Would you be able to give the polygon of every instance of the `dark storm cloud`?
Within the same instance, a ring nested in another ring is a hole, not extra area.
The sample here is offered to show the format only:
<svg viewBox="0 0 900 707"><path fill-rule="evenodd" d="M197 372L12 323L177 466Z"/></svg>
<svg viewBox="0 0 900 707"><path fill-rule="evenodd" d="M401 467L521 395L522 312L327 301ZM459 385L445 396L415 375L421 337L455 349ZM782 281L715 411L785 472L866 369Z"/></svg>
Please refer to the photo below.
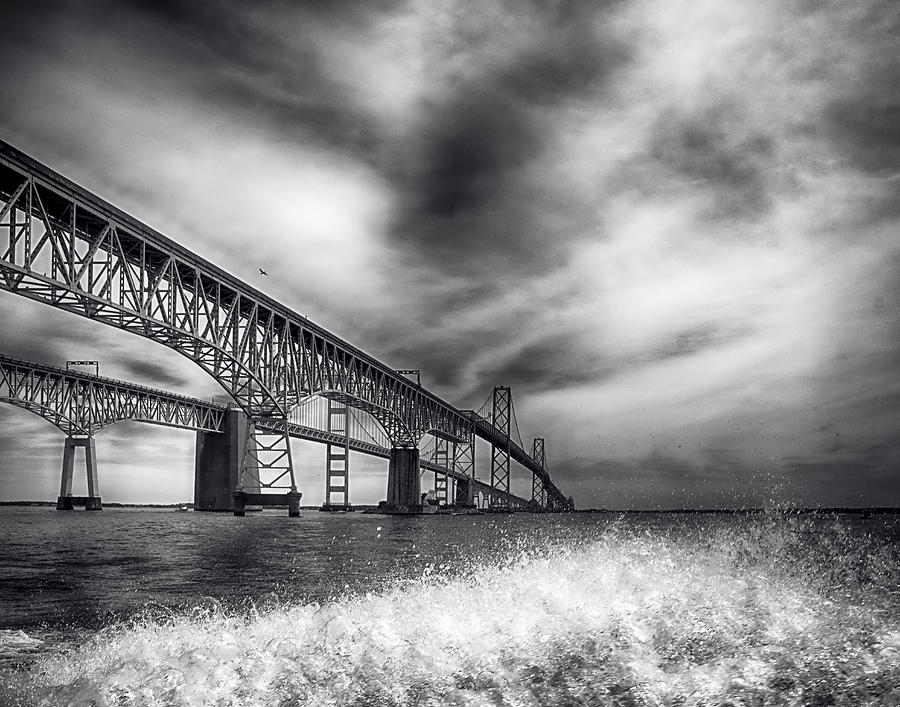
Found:
<svg viewBox="0 0 900 707"><path fill-rule="evenodd" d="M367 150L374 134L371 124L322 73L321 60L305 41L289 42L271 31L280 20L288 24L303 23L302 7L284 6L268 23L256 20L256 13L235 3L144 3L139 5L108 2L73 9L70 2L43 2L43 14L21 7L4 17L4 23L11 31L11 40L0 52L17 91L28 90L31 77L27 69L27 50L39 45L62 67L78 63L92 72L104 70L109 87L115 86L121 94L140 96L150 105L166 110L166 95L188 91L206 103L207 120L216 120L222 111L252 119L259 128L277 132L283 140L326 143L352 152Z"/></svg>
<svg viewBox="0 0 900 707"><path fill-rule="evenodd" d="M685 329L676 333L674 337L637 363L646 364L664 361L671 358L695 355L713 348L719 347L734 343L754 333L750 328L738 328L726 323L715 323L709 322L702 325Z"/></svg>
<svg viewBox="0 0 900 707"><path fill-rule="evenodd" d="M895 80L891 83L883 80L874 80L871 85L862 85L855 95L833 101L827 108L824 116L826 129L840 153L850 164L871 176L883 180L884 189L882 194L870 197L870 202L861 215L862 220L895 220L900 213L900 89L897 85L896 76L900 76L900 62L896 62Z"/></svg>
<svg viewBox="0 0 900 707"><path fill-rule="evenodd" d="M179 375L170 368L153 361L134 359L128 359L123 364L128 372L128 381L136 383L171 390L185 390L190 380Z"/></svg>
<svg viewBox="0 0 900 707"><path fill-rule="evenodd" d="M852 39L865 44L866 50L855 67L853 81L842 87L841 93L830 101L824 112L824 128L847 158L866 172L879 176L890 176L896 174L900 165L900 85L897 80L900 70L900 8L894 3L879 3L855 14L842 30Z"/></svg>
<svg viewBox="0 0 900 707"><path fill-rule="evenodd" d="M486 371L481 383L486 389L495 384L509 385L515 389L519 394L576 385L587 382L601 380L611 373L609 367L604 371L602 359L585 351L587 358L574 357L573 353L579 349L579 340L573 335L568 336L548 336L524 347L512 358L503 362L502 366ZM577 363L573 367L573 357Z"/></svg>
<svg viewBox="0 0 900 707"><path fill-rule="evenodd" d="M705 110L682 116L675 110L665 112L661 117L650 144L651 169L670 169L695 184L701 183L716 193L714 203L709 212L709 218L738 217L757 219L762 218L771 206L767 176L772 167L771 162L773 151L772 138L763 134L757 134L741 125L740 109L732 105L717 105Z"/></svg>
<svg viewBox="0 0 900 707"><path fill-rule="evenodd" d="M554 112L573 100L601 94L612 73L628 59L628 47L599 29L595 9L567 3L559 13L540 6L524 6L534 31L528 43L493 58L482 45L486 32L458 27L454 55L471 55L475 70L463 79L450 78L448 86L429 101L418 124L411 155L398 148L395 164L384 165L389 173L399 168L395 178L404 198L404 208L392 230L401 245L428 262L437 262L452 272L489 267L497 269L500 277L541 267L558 257L559 244L535 226L539 213L550 205L536 198L529 176L543 154ZM515 26L523 6L506 3L504 20Z"/></svg>
<svg viewBox="0 0 900 707"><path fill-rule="evenodd" d="M550 332L523 346L511 357L499 360L494 367L484 368L475 389L489 390L495 384L509 385L522 395L597 383L675 358L686 358L732 345L753 334L751 329L737 328L727 323L709 323L681 330L657 347L626 357L605 355L585 346L580 336L573 332L564 333ZM453 352L451 359L464 360L465 351L461 347Z"/></svg>
<svg viewBox="0 0 900 707"><path fill-rule="evenodd" d="M495 384L513 385L522 426L547 426L553 473L588 505L610 488L618 506L734 505L776 497L778 474L794 498L816 499L815 469L824 468L823 493L839 496L841 463L866 479L867 498L877 500L876 479L897 496L885 470L896 460L893 381L898 379L897 112L898 9L891 3L670 3L663 1L486 3L221 2L34 3L5 8L2 91L9 97L0 120L6 138L230 271L392 365L423 369L423 382L460 406L481 402ZM102 373L199 396L216 385L187 360L139 340L70 324L70 315L3 304L8 349L39 360L102 357ZM158 430L142 427L148 457ZM257 259L272 275L256 281Z"/></svg>
<svg viewBox="0 0 900 707"><path fill-rule="evenodd" d="M72 315L66 312L4 292L0 292L0 319L10 327L3 341L2 353L22 360L64 368L67 360L98 360L102 376L203 398L216 388L193 363L158 344L143 340L109 326Z"/></svg>
<svg viewBox="0 0 900 707"><path fill-rule="evenodd" d="M498 357L478 367L474 373L467 371L468 357L476 347L501 348L505 340L496 330L481 337L475 337L469 342L448 342L439 348L443 358L433 363L443 363L443 375L436 380L438 384L455 387L469 402L490 392L495 385L511 386L519 397L532 393L598 381L615 374L618 367L617 362L585 349L577 336L566 333L532 336L531 342L517 347L511 355ZM436 370L429 366L428 371Z"/></svg>
<svg viewBox="0 0 900 707"><path fill-rule="evenodd" d="M92 358L80 354L94 350L97 341L96 332L77 325L72 326L72 315L54 309L46 305L26 301L15 295L0 291L0 318L10 327L3 340L2 353L20 359L64 368L66 359Z"/></svg>
<svg viewBox="0 0 900 707"><path fill-rule="evenodd" d="M895 87L883 86L872 94L856 96L835 101L826 110L827 125L831 130L836 142L855 165L876 176L887 177L896 175L900 166L900 92Z"/></svg>
<svg viewBox="0 0 900 707"><path fill-rule="evenodd" d="M539 135L515 102L500 94L496 85L482 88L467 87L461 96L435 109L434 121L424 141L424 158L420 176L416 181L423 218L450 219L474 211L479 212L488 204L493 204L510 179L532 159L538 147ZM490 250L503 246L496 241L504 238L502 233L484 243L485 234L462 230L456 238L446 239L447 233L435 244L442 250L449 248L465 252L475 246L480 250ZM415 234L414 244L419 247L427 245L428 230Z"/></svg>

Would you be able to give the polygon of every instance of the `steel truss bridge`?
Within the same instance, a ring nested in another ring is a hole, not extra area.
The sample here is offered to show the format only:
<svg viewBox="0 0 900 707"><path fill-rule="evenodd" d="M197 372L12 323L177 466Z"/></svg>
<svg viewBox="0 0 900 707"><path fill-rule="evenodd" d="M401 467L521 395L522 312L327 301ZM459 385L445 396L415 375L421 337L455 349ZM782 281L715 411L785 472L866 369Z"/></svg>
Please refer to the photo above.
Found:
<svg viewBox="0 0 900 707"><path fill-rule="evenodd" d="M180 428L210 432L219 432L223 430L225 407L200 400L112 379L95 376L41 364L19 360L0 354L0 401L26 409L42 417L69 436L92 436L104 427L120 421L133 420Z"/></svg>
<svg viewBox="0 0 900 707"><path fill-rule="evenodd" d="M105 427L120 421L137 421L203 432L223 434L228 406L117 380L13 358L0 354L0 402L23 408L43 418L67 435L61 498L71 495L74 460L72 447L86 446L89 498L96 499L93 507L99 507L99 490L93 436ZM296 410L289 424L289 436L383 458L390 457L389 439L379 424L367 415L357 415L350 409L342 407L349 423L338 430L327 422L336 410L332 402L323 399L310 401ZM435 473L435 492L445 489L449 479L471 483L474 493L485 499L503 499L511 508L534 509L532 501L498 489L474 477L474 464L468 475L450 465L449 455L441 453L441 444L424 449L419 461L421 470ZM454 495L446 493L437 500L451 504ZM321 403L327 404L324 416Z"/></svg>
<svg viewBox="0 0 900 707"><path fill-rule="evenodd" d="M384 364L188 250L4 142L0 141L0 288L155 341L184 354L207 372L230 394L248 418L237 489L255 481L260 489L297 489L290 446L292 412L314 396L367 414L379 422L390 444L392 468L401 476L398 507L415 506L418 485L407 485L405 468L418 465L418 447L425 434L436 438L451 470L468 477L468 451L477 436L492 444L491 485L495 506L508 504L511 458L533 473L533 501L542 507L563 508L569 503L547 473L542 443L529 453L511 438L511 395L508 388L497 388L490 421L473 411L461 411ZM340 464L329 464L329 475L341 479Z"/></svg>

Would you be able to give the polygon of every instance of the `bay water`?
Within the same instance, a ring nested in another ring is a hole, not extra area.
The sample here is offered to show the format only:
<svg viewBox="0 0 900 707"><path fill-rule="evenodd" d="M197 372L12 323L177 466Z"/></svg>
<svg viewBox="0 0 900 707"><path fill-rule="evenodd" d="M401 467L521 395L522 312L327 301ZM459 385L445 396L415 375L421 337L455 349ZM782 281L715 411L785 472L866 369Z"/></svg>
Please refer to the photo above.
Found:
<svg viewBox="0 0 900 707"><path fill-rule="evenodd" d="M61 512L45 507L0 507L0 705L900 705L900 516L889 514L798 514L775 511L749 514L629 513L399 517L305 511L295 520L274 509L237 518L227 515L143 509Z"/></svg>

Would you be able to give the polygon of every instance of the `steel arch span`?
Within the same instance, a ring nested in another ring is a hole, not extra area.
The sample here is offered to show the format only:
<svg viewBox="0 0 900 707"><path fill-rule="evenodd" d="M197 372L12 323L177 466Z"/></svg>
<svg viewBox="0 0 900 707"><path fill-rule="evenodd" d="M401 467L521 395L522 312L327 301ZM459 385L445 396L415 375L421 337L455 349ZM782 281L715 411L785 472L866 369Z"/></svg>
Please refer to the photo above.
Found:
<svg viewBox="0 0 900 707"><path fill-rule="evenodd" d="M117 422L131 420L206 432L222 432L225 412L225 407L195 399L106 378L92 376L46 365L18 360L0 354L0 401L26 409L40 416L68 435L91 436L103 428Z"/></svg>
<svg viewBox="0 0 900 707"><path fill-rule="evenodd" d="M368 355L133 218L7 144L0 141L0 288L157 341L191 358L219 382L251 417L284 417L303 397L320 391L339 390L351 399L390 411L417 441L427 430L438 430L451 437L462 437L468 423L455 408ZM410 437L400 429L397 446L409 445Z"/></svg>
<svg viewBox="0 0 900 707"><path fill-rule="evenodd" d="M502 430L470 413L461 411L389 367L178 244L4 142L0 140L0 288L135 334L168 346L191 359L219 383L250 418L246 448L256 445L270 454L243 460L244 467L268 468L281 479L288 473L292 493L296 489L289 443L291 410L308 396L318 394L367 412L378 420L389 434L392 449L408 452L403 469L413 468L415 448L426 433L454 442L471 439L472 433L504 448L504 454L541 478L548 492L548 505L560 504L563 498L544 468Z"/></svg>
<svg viewBox="0 0 900 707"><path fill-rule="evenodd" d="M34 362L20 360L0 354L0 401L29 411L48 421L67 436L61 500L71 491L72 465L72 446L83 446L89 448L88 471L90 488L96 490L98 486L97 464L91 439L95 433L114 423L129 420L217 434L225 433L227 406L122 381ZM486 497L502 498L511 508L528 508L528 500L490 486L474 477L474 468L461 464L454 453L439 459L432 455L419 459L420 468L457 482L469 484L473 492ZM375 437L363 422L352 427L354 434L346 439L349 450L385 459L390 457L390 441L386 434ZM343 435L323 428L322 420L304 420L302 416L289 423L288 433L291 437L327 444L341 444L346 440ZM93 509L100 508L99 497L92 493L87 498L94 501ZM62 500L63 507L70 508L72 503ZM459 444L444 440L445 444ZM465 443L472 444L471 436Z"/></svg>

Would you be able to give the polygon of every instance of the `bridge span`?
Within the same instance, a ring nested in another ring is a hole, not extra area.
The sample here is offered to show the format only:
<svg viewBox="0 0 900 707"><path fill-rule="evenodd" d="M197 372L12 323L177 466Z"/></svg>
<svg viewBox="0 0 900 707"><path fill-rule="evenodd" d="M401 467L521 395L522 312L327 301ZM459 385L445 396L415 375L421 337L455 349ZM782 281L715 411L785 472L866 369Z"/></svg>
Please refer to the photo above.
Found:
<svg viewBox="0 0 900 707"><path fill-rule="evenodd" d="M197 431L201 442L206 434L223 435L229 424L236 424L243 415L242 411L224 404L197 399L123 381L13 358L0 354L0 402L23 408L45 419L66 435L63 457L61 488L57 503L58 509L70 509L75 505L83 505L92 511L102 508L94 435L104 428L117 422L130 420ZM386 459L390 458L390 448L378 436L381 431L377 424L356 417L339 431L320 424L322 418L307 406L288 423L290 436ZM537 504L475 478L473 466L470 475L452 467L448 458L432 454L419 457L419 468L435 473L436 487L451 478L456 483L456 493L441 499L445 505L471 506L476 496L492 499L500 495L511 509L542 510ZM84 447L88 494L84 497L72 496L75 455L77 447ZM195 493L202 503L204 466L197 464Z"/></svg>
<svg viewBox="0 0 900 707"><path fill-rule="evenodd" d="M387 509L393 513L423 512L419 474L419 444L426 434L450 444L449 458L467 464L465 448L478 436L492 444L491 481L493 504L502 508L508 504L511 458L533 473L533 501L545 507L566 507L567 500L550 478L536 446L530 454L510 439L509 389L497 388L491 421L460 410L384 364L149 227L8 144L0 140L0 288L152 340L184 354L214 378L236 402L247 419L198 442L198 452L208 483L219 488L234 480L223 469L238 468L234 500L215 494L220 511L239 503L241 491L275 491L299 499L289 441L291 411L311 396L322 396L339 405L363 411L378 421L390 441Z"/></svg>

